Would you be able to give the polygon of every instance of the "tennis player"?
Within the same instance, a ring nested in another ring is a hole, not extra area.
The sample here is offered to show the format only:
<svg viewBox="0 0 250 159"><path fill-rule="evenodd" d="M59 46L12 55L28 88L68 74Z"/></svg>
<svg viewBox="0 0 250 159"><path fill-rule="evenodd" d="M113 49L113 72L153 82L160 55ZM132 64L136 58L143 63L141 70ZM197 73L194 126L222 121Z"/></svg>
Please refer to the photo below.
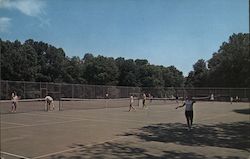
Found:
<svg viewBox="0 0 250 159"><path fill-rule="evenodd" d="M230 97L230 102L232 105L233 99L233 97Z"/></svg>
<svg viewBox="0 0 250 159"><path fill-rule="evenodd" d="M149 93L148 95L150 102L151 104L152 102L152 100L153 96Z"/></svg>
<svg viewBox="0 0 250 159"><path fill-rule="evenodd" d="M132 108L135 112L136 109L133 107L134 99L134 98L131 94L130 99L129 111L131 111Z"/></svg>
<svg viewBox="0 0 250 159"><path fill-rule="evenodd" d="M237 95L235 98L236 103L237 102L239 102L239 97Z"/></svg>
<svg viewBox="0 0 250 159"><path fill-rule="evenodd" d="M178 100L179 98L177 94L176 94L175 98L177 105L179 103Z"/></svg>
<svg viewBox="0 0 250 159"><path fill-rule="evenodd" d="M188 127L188 131L190 131L193 123L193 104L195 103L190 96L188 96L183 105L176 107L177 110L178 108L186 106L185 109L185 115L187 122Z"/></svg>
<svg viewBox="0 0 250 159"><path fill-rule="evenodd" d="M46 96L45 99L45 107L47 110L47 111L51 110L51 104L54 111L54 108L55 110L54 105L53 98L50 96Z"/></svg>
<svg viewBox="0 0 250 159"><path fill-rule="evenodd" d="M16 93L17 92L13 92L11 96L12 104L11 112L16 112L17 106L18 97Z"/></svg>
<svg viewBox="0 0 250 159"><path fill-rule="evenodd" d="M143 93L143 108L146 108L146 103L145 105L146 101L146 95L147 94Z"/></svg>
<svg viewBox="0 0 250 159"><path fill-rule="evenodd" d="M105 99L108 99L109 98L109 94L107 92L105 95Z"/></svg>
<svg viewBox="0 0 250 159"><path fill-rule="evenodd" d="M214 101L214 96L215 95L211 94L210 99L212 101Z"/></svg>

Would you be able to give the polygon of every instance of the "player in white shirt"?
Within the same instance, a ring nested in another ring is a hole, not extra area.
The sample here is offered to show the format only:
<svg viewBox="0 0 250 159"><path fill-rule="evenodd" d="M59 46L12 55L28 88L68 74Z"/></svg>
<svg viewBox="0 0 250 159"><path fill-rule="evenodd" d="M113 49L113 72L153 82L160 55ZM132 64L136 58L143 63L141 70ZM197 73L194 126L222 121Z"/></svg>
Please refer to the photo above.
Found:
<svg viewBox="0 0 250 159"><path fill-rule="evenodd" d="M177 110L178 108L186 106L185 109L185 114L187 122L188 128L188 130L190 130L192 126L193 122L193 105L195 102L195 100L194 102L190 96L188 96L183 105L176 107Z"/></svg>
<svg viewBox="0 0 250 159"><path fill-rule="evenodd" d="M233 97L230 97L230 102L232 105L233 99Z"/></svg>
<svg viewBox="0 0 250 159"><path fill-rule="evenodd" d="M235 98L236 103L237 102L239 102L239 97L237 95Z"/></svg>
<svg viewBox="0 0 250 159"><path fill-rule="evenodd" d="M54 111L54 105L53 98L50 96L46 96L45 99L45 107L47 111L51 110L51 104Z"/></svg>
<svg viewBox="0 0 250 159"><path fill-rule="evenodd" d="M131 111L131 107L133 110L137 110L133 107L134 99L134 98L131 94L130 99L129 111Z"/></svg>
<svg viewBox="0 0 250 159"><path fill-rule="evenodd" d="M212 101L214 101L214 96L215 95L211 94L210 99Z"/></svg>
<svg viewBox="0 0 250 159"><path fill-rule="evenodd" d="M14 92L13 92L11 97L12 103L11 113L12 112L16 112L17 107L18 97L16 93Z"/></svg>

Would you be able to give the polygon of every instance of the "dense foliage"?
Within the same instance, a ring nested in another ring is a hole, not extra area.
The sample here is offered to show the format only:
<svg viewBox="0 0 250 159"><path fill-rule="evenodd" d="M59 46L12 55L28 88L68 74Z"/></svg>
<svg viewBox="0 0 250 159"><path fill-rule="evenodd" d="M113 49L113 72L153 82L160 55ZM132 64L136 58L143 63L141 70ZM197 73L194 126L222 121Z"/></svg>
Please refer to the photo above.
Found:
<svg viewBox="0 0 250 159"><path fill-rule="evenodd" d="M217 52L213 54L212 58L207 61L207 63L202 59L198 60L193 66L193 71L191 71L186 79L186 85L198 87L197 86L230 87L250 87L250 43L249 39L250 34L248 33L244 34L240 33L238 34L234 34L229 37L229 41L222 44Z"/></svg>
<svg viewBox="0 0 250 159"><path fill-rule="evenodd" d="M184 79L183 74L173 66L167 67L151 65L146 59L125 59L121 57L115 59L111 57L97 56L96 57L90 53L86 53L82 59L79 57L67 57L63 49L55 47L46 43L34 41L30 39L21 44L22 43L17 40L13 42L7 41L1 41L1 79L6 80L31 81L54 82L79 83L85 84L108 85L133 86L149 87L176 86L182 86Z"/></svg>
<svg viewBox="0 0 250 159"><path fill-rule="evenodd" d="M57 82L76 83L88 84L107 85L133 86L148 87L178 87L182 86L195 87L205 87L209 86L216 87L250 87L250 56L249 49L250 45L249 38L249 34L234 34L229 38L229 42L224 42L217 52L213 54L212 58L207 61L200 59L193 65L193 70L189 72L188 77L184 78L183 73L173 66L165 67L150 64L146 59L127 59L120 57L115 59L111 57L95 56L90 53L86 53L83 58L77 57L67 57L62 48L58 48L43 42L38 42L31 39L27 40L23 44L17 40L13 42L0 40L1 66L1 80L7 80L30 81Z"/></svg>

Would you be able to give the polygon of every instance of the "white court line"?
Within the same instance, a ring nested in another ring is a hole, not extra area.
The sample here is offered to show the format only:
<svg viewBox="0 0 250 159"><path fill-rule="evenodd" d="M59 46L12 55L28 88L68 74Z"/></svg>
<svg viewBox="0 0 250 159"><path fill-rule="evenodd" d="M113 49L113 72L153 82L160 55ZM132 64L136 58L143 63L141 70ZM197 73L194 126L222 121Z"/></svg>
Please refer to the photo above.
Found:
<svg viewBox="0 0 250 159"><path fill-rule="evenodd" d="M12 129L16 128L31 127L39 126L50 125L60 124L72 122L81 121L83 120L71 120L71 121L57 122L49 123L37 124L31 125L21 126L9 127L5 128L1 128L1 130Z"/></svg>
<svg viewBox="0 0 250 159"><path fill-rule="evenodd" d="M1 121L1 123L11 124L14 125L25 126L29 126L31 125L22 124L18 123L10 122Z"/></svg>
<svg viewBox="0 0 250 159"><path fill-rule="evenodd" d="M108 118L103 119L99 119L87 117L88 118L84 117L86 118L76 118L75 116L71 115L66 115L60 114L60 115L55 117L56 118L67 119L78 120L82 121L87 120L100 122L119 122L117 123L121 122L120 123L128 122L132 122L140 124L142 123L143 125L145 122L146 121L130 120L125 119L121 120L115 120L113 121L113 119L106 119ZM51 115L36 113L38 114L26 114L24 115L39 116L44 116L53 117L55 116L51 116ZM58 115L57 113L53 113L51 114ZM60 117L61 116L63 117Z"/></svg>
<svg viewBox="0 0 250 159"><path fill-rule="evenodd" d="M205 121L218 118L228 116L230 114L234 114L232 113L228 113L226 114L216 115L213 117L209 117L201 119L198 120L200 121Z"/></svg>
<svg viewBox="0 0 250 159"><path fill-rule="evenodd" d="M60 154L65 152L74 151L72 150L82 149L79 147L75 147L77 148L73 148L64 150L51 153L35 157L31 158L33 159L37 159L50 156L53 155ZM108 142L110 142L124 138L126 137L124 136L120 137L119 137L107 140L93 144L88 144L83 146L90 147L96 145L102 144Z"/></svg>
<svg viewBox="0 0 250 159"><path fill-rule="evenodd" d="M14 154L2 151L0 151L1 154L6 154L4 155L12 156L23 159L32 159L30 158L19 155Z"/></svg>
<svg viewBox="0 0 250 159"><path fill-rule="evenodd" d="M72 119L71 121L57 122L49 123L45 123L29 125L22 125L13 127L1 128L1 130L12 129L16 128L29 127L39 126L48 125L60 124L72 122L83 121L87 120L91 121L104 122L123 123L132 122L138 124L145 124L146 121L130 120L125 119L121 120L117 120L109 119L105 118L105 119L88 118L77 118L71 115L66 115L60 114L60 116L53 116L45 114L38 113L36 114L24 113L25 115L36 116L45 116L57 118L66 119ZM216 116L203 119L199 120L200 121L204 121L220 117L226 116L229 114L224 114L222 115ZM54 115L58 115L59 114L53 113Z"/></svg>
<svg viewBox="0 0 250 159"><path fill-rule="evenodd" d="M83 118L77 118L73 117L72 119L72 116L68 117L67 116L61 117L60 116L64 116L60 114L60 115L59 117L58 114L54 113L50 113L51 115L38 113L33 114L35 113L23 113L23 115L34 116L40 116L44 117L44 116L56 118L61 119L70 119L79 120ZM53 115L57 115L58 116L51 116ZM68 118L65 118L66 117Z"/></svg>
<svg viewBox="0 0 250 159"><path fill-rule="evenodd" d="M10 138L6 139L2 139L3 144L5 142L7 142L16 140L20 140L25 138L29 136L26 135L25 136L15 137Z"/></svg>
<svg viewBox="0 0 250 159"><path fill-rule="evenodd" d="M25 125L16 126L4 128L1 128L1 130L13 129L16 128L31 127L40 126L51 125L67 123L73 122L84 121L89 120L89 121L106 122L124 123L131 122L138 124L145 124L145 121L128 120L114 120L114 122L111 118L110 120L108 119L102 119L86 118L72 118L70 119L75 119L77 120L73 120L61 122L45 123L41 124ZM228 116L228 114L224 114L222 115L218 115L213 117L209 117L204 119L205 118L198 120L201 121L205 121L221 117ZM63 116L68 117L69 117L68 119L73 116L65 115ZM65 117L64 119L66 119Z"/></svg>
<svg viewBox="0 0 250 159"><path fill-rule="evenodd" d="M54 155L66 152L71 151L78 149L80 148L70 148L72 149L68 149L56 152L43 155L32 158L32 159L36 159L46 157L53 155Z"/></svg>
<svg viewBox="0 0 250 159"><path fill-rule="evenodd" d="M13 129L18 128L30 127L41 126L50 125L61 124L73 122L86 121L86 120L89 121L104 122L109 123L109 122L113 123L111 122L115 123L113 122L118 123L123 123L132 122L138 124L145 124L145 121L128 120L118 120L112 121L112 119L109 120L105 119L101 120L103 119L98 119L84 118L80 119L80 118L77 120L73 120L61 122L46 123L38 124L29 125L21 126L16 126L4 128L1 128L1 130Z"/></svg>

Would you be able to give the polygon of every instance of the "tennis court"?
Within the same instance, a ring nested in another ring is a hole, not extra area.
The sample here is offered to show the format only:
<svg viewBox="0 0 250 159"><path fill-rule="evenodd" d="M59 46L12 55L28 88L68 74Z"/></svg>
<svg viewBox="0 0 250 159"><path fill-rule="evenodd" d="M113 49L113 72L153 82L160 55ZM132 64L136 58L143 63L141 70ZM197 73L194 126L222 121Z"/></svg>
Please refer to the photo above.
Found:
<svg viewBox="0 0 250 159"><path fill-rule="evenodd" d="M116 107L108 107L105 102L101 101L102 109L70 109L59 111L59 102L55 102L56 110L47 112L38 110L30 111L24 111L21 113L5 113L1 114L1 157L5 159L14 159L18 158L35 159L64 159L68 158L72 159L95 158L152 158L156 159L163 158L180 158L191 159L214 158L219 159L230 158L245 159L249 157L250 153L250 138L249 134L250 126L250 104L246 103L210 102L198 101L194 106L194 127L191 131L187 131L184 113L184 109L174 109L178 104L174 101L157 104L151 104L147 100L148 109L142 109L140 104L136 106L137 110L128 112L128 106L122 104Z"/></svg>

